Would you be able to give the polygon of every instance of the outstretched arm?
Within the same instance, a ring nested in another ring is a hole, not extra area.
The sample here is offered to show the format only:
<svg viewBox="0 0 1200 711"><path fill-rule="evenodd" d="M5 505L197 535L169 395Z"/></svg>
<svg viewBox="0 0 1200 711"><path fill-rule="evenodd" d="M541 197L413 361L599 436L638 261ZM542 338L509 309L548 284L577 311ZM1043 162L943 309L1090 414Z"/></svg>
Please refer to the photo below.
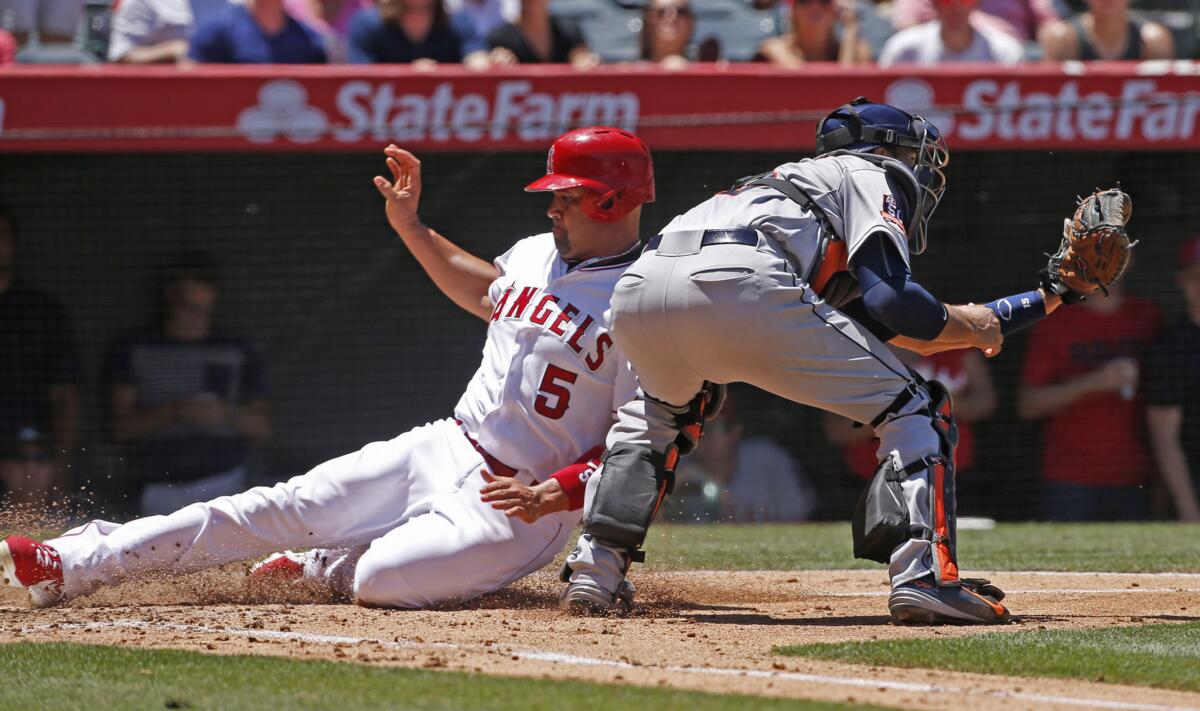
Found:
<svg viewBox="0 0 1200 711"><path fill-rule="evenodd" d="M384 150L388 167L392 175L391 181L382 176L375 176L374 184L386 201L386 212L389 223L438 288L461 308L485 320L490 318L492 306L488 297L488 288L501 273L494 265L467 252L422 223L418 214L421 186L420 162L413 154L394 145L390 145Z"/></svg>

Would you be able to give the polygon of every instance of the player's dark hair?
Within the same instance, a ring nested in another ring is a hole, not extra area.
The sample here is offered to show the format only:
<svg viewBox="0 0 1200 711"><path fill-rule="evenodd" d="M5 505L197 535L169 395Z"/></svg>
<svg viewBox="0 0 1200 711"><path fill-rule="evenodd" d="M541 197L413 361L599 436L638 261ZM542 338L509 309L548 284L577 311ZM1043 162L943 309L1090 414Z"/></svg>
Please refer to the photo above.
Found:
<svg viewBox="0 0 1200 711"><path fill-rule="evenodd" d="M189 250L179 255L165 269L162 276L162 287L170 287L184 281L196 281L215 287L219 285L219 268L217 262L210 253L199 250Z"/></svg>

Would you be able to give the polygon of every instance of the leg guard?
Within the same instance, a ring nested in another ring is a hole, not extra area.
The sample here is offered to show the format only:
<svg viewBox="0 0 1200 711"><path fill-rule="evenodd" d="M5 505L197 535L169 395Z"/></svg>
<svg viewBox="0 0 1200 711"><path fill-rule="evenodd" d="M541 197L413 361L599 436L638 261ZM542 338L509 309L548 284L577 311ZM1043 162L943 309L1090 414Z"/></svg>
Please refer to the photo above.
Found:
<svg viewBox="0 0 1200 711"><path fill-rule="evenodd" d="M606 452L601 475L594 499L584 521L584 533L610 545L635 550L644 542L650 524L666 496L672 489L674 469L677 457L673 446L667 454L655 452L646 447L627 443L618 443Z"/></svg>
<svg viewBox="0 0 1200 711"><path fill-rule="evenodd" d="M859 500L852 521L852 528L855 556L888 564L895 549L914 539L929 541L932 571L939 584L957 582L954 451L957 444L957 429L952 415L949 392L937 381L916 383L921 395L927 396L930 405L908 416L927 417L937 436L939 452L905 464L896 451L884 461ZM911 477L927 478L927 517L914 517L906 501L901 483ZM915 397L909 393L895 409L899 410Z"/></svg>

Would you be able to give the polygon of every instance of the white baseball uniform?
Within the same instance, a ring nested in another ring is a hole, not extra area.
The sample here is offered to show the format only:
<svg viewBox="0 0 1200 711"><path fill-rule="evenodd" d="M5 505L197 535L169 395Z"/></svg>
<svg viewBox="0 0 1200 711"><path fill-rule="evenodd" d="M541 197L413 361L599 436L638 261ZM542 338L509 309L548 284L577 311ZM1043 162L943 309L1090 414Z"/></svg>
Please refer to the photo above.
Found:
<svg viewBox="0 0 1200 711"><path fill-rule="evenodd" d="M501 273L489 289L494 308L480 366L455 409L455 417L433 422L325 463L285 482L187 506L169 515L143 518L121 525L95 520L47 542L61 554L65 599L150 572L183 573L292 548L329 548L328 576L336 591L374 605L419 608L450 599L468 599L497 589L548 564L563 547L580 516L579 510L547 515L531 525L508 517L480 500L482 469L507 464L526 485L543 479L604 441L618 406L633 397L636 383L625 359L610 337L610 301L614 284L641 249L569 267L557 253L550 232L521 240L495 262Z"/></svg>

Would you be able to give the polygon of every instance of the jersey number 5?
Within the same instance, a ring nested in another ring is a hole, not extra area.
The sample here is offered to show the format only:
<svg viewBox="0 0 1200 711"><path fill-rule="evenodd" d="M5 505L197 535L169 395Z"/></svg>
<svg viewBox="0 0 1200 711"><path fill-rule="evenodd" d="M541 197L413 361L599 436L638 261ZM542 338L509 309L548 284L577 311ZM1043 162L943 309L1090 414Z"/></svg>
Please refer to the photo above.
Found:
<svg viewBox="0 0 1200 711"><path fill-rule="evenodd" d="M576 382L578 374L553 365L548 365L541 382L534 405L536 412L549 419L560 419L568 408L571 393L567 386Z"/></svg>

